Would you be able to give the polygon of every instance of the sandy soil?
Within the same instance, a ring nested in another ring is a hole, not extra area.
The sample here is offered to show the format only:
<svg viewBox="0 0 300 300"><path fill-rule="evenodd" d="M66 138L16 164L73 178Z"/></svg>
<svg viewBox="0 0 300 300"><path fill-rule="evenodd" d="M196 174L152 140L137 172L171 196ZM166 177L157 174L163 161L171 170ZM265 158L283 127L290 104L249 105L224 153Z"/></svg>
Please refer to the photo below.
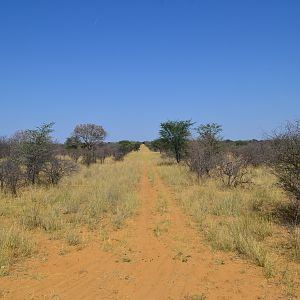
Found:
<svg viewBox="0 0 300 300"><path fill-rule="evenodd" d="M232 255L224 253L215 253L201 240L201 236L192 221L177 206L171 191L160 179L156 168L148 158L148 150L143 149L144 172L139 186L140 192L141 206L136 216L127 222L126 226L120 230L110 232L108 238L100 243L99 234L95 232L95 240L80 250L73 249L65 255L59 255L61 242L44 239L42 243L39 258L31 259L25 262L15 270L11 276L0 279L0 290L3 299L153 299L266 299L286 299L280 286L266 280L263 275L262 269ZM162 198L164 202L164 207L159 209ZM198 298L187 298L197 294Z"/></svg>

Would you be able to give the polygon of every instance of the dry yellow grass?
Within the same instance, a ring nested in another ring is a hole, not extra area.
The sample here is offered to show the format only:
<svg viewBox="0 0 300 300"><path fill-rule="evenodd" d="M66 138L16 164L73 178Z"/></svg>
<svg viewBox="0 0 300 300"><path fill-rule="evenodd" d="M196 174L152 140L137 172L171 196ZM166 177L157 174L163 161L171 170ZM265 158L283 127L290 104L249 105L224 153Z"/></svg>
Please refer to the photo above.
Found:
<svg viewBox="0 0 300 300"><path fill-rule="evenodd" d="M279 252L285 248L280 243L295 245L297 239L289 240L287 230L276 224L273 212L276 205L284 203L285 195L271 183L274 179L265 169L252 170L255 183L248 189L226 189L214 179L204 180L200 183L184 166L160 164L159 154L151 152L142 147L141 152L132 154L122 163L110 162L106 165L95 165L64 181L57 187L46 189L25 190L19 199L2 199L12 202L4 207L1 221L9 227L14 223L18 228L17 235L11 234L5 237L6 243L2 243L10 258L12 254L20 258L33 255L35 248L29 242L33 238L42 249L38 256L15 267L8 278L1 278L2 285L13 299L31 298L33 290L35 297L46 297L50 285L61 298L106 298L113 295L117 284L119 298L155 298L194 299L209 297L213 299L226 298L247 298L293 299L298 290L295 269L291 259L296 247ZM234 254L216 253L203 244L202 233L187 225L189 220L174 202L174 194L188 215L193 215L208 242L215 248L235 252L264 268L259 268L244 262ZM119 231L111 231L121 226L126 218L134 213L140 202L138 214ZM262 269L268 277L275 273L275 277L263 278ZM21 286L15 290L16 276ZM34 200L29 201L29 195L35 195ZM162 182L159 171L168 185ZM87 292L82 290L82 286L88 287ZM55 242L47 239L61 239ZM127 279L122 281L123 273Z"/></svg>
<svg viewBox="0 0 300 300"><path fill-rule="evenodd" d="M297 271L298 267L294 262L299 258L299 228L291 230L287 227L280 225L276 215L278 208L288 204L288 199L281 189L277 187L275 178L267 168L251 168L252 184L245 188L240 187L233 189L225 188L216 178L210 178L199 181L184 165L170 164L165 164L158 159L159 168L161 176L166 183L174 189L177 201L183 208L197 223L205 238L214 249L235 252L258 265L263 267L267 277L271 277L276 274L281 274L286 265L295 265L291 268Z"/></svg>
<svg viewBox="0 0 300 300"><path fill-rule="evenodd" d="M288 203L287 197L276 185L276 180L267 168L250 169L253 182L248 188L225 189L220 182L214 178L206 179L201 182L183 165L167 163L160 159L159 153L147 152L142 153L134 153L127 156L124 162L109 161L103 165L99 164L93 165L89 168L81 167L80 172L71 177L64 179L57 187L33 187L24 189L17 198L1 194L0 225L5 229L0 232L0 275L8 275L10 266L20 259L33 255L38 248L34 241L36 233L50 239L60 239L64 248L84 245L87 230L100 230L100 235L104 240L110 229L120 228L128 217L134 214L139 204L137 190L137 185L141 177L146 162L150 185L155 186L154 168L158 169L163 180L174 190L177 201L186 213L193 217L206 240L214 249L235 252L263 268L267 277L277 276L283 282L288 293L292 298L297 282L297 273L300 249L300 239L299 228L290 229L279 224L275 213L279 207ZM162 217L169 209L164 193L158 191L158 199L155 209ZM157 238L167 230L167 223L158 223L152 232ZM65 249L60 254L64 255Z"/></svg>
<svg viewBox="0 0 300 300"><path fill-rule="evenodd" d="M30 238L28 234L27 234L21 229L15 226L11 226L10 228L2 228L0 231L0 276L8 275L11 265L21 258L28 257L32 255L36 249L36 245Z"/></svg>
<svg viewBox="0 0 300 300"><path fill-rule="evenodd" d="M49 239L64 239L68 245L76 245L82 242L80 232L83 226L91 230L106 226L110 228L120 228L126 219L134 213L138 205L137 187L142 171L141 161L138 153L133 154L129 154L123 162L115 162L111 160L104 164L96 164L88 168L81 166L79 172L72 177L66 178L57 186L47 188L43 187L30 187L23 190L17 198L6 194L0 194L1 205L0 210L0 224L4 229L0 233L0 268L2 268L2 274L6 274L9 267L17 258L30 255L33 251L32 236L36 231L49 233Z"/></svg>

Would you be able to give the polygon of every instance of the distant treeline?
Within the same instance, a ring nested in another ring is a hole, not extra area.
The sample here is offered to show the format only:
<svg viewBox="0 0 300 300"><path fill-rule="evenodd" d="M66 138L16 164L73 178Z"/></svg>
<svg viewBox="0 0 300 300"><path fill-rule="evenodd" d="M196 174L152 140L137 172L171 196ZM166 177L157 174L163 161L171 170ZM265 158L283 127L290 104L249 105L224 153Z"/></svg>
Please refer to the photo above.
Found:
<svg viewBox="0 0 300 300"><path fill-rule="evenodd" d="M246 161L254 166L258 166L268 162L272 159L272 152L270 140L258 140L254 139L250 140L233 140L228 139L224 140L220 140L219 145L224 151L233 153L237 155L242 155ZM163 153L169 152L168 151L161 139L156 139L152 141L146 141L144 142L147 147L153 151ZM196 141L191 139L187 142L192 144Z"/></svg>

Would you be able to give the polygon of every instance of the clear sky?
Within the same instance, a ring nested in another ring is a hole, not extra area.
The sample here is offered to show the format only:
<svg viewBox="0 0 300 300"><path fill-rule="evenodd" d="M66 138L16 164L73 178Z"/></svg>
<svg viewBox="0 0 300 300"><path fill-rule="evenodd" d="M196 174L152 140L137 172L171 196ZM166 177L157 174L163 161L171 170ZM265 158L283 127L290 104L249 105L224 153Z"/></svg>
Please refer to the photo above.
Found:
<svg viewBox="0 0 300 300"><path fill-rule="evenodd" d="M196 123L216 122L223 125L224 137L234 139L261 138L264 134L285 121L299 118L300 104L300 0L146 0L0 0L0 135L8 135L19 129L32 128L44 122L55 122L55 136L62 141L68 136L76 124L89 122L103 125L109 134L109 140L129 139L144 140L156 138L160 122L171 119L193 119Z"/></svg>

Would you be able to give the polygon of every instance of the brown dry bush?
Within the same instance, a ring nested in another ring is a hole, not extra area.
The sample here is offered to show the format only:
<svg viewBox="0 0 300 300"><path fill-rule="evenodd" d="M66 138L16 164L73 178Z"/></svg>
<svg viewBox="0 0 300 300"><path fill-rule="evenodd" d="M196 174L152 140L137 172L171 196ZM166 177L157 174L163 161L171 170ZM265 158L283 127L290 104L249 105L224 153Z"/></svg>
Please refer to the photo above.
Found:
<svg viewBox="0 0 300 300"><path fill-rule="evenodd" d="M216 173L217 175L221 180L224 185L228 187L236 187L238 186L247 184L251 182L249 176L248 167L246 161L241 157L237 157L229 153L228 154L224 154L217 167Z"/></svg>
<svg viewBox="0 0 300 300"><path fill-rule="evenodd" d="M273 148L275 155L275 159L272 165L279 182L279 185L290 195L291 205L292 203L290 212L293 217L293 222L296 224L300 222L300 120L293 122L288 122L283 128L278 131L274 133L272 143Z"/></svg>

